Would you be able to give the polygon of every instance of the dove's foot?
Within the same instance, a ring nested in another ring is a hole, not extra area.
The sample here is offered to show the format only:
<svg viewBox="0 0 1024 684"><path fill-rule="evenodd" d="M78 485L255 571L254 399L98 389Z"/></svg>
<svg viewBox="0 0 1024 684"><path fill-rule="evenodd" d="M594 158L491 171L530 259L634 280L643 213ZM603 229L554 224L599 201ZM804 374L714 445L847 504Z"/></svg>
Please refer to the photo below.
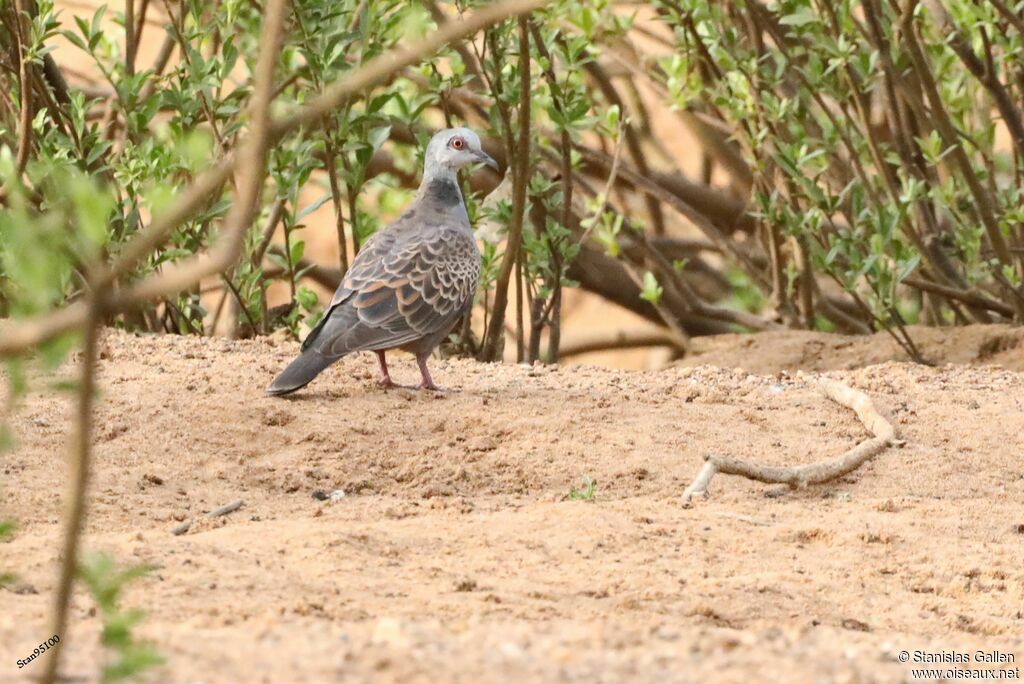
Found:
<svg viewBox="0 0 1024 684"><path fill-rule="evenodd" d="M419 386L419 389L428 390L437 392L444 391L434 383L431 377L427 364L428 355L421 356L417 355L417 361L422 377L422 381Z"/></svg>
<svg viewBox="0 0 1024 684"><path fill-rule="evenodd" d="M384 351L376 351L381 371L381 377L378 381L378 385L385 389L391 389L397 386L395 384L391 379L387 365Z"/></svg>

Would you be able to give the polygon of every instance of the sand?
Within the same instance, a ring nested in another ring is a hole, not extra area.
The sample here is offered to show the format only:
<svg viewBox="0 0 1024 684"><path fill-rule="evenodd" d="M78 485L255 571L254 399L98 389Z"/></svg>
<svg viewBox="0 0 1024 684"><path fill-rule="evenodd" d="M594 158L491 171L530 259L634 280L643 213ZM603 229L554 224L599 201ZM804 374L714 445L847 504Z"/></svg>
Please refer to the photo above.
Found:
<svg viewBox="0 0 1024 684"><path fill-rule="evenodd" d="M530 681L643 682L911 682L913 663L899 663L899 653L997 651L1024 658L1024 375L999 366L918 366L894 361L827 374L867 393L906 441L838 482L798 491L784 491L720 474L708 499L684 509L678 499L708 452L777 464L801 463L835 456L867 436L854 414L824 399L794 372L741 370L742 349L721 357L729 367L680 367L654 372L434 362L434 380L453 389L442 395L376 388L372 355L346 358L292 400L267 398L262 389L297 350L295 342L133 336L109 331L104 335L86 552L110 551L121 563L152 563L158 569L126 590L122 605L147 611L136 632L153 643L168 662L148 675L152 682L469 682ZM14 663L45 638L57 566L71 398L46 387L73 376L73 365L40 379L13 418L19 448L0 456L0 516L19 523L14 540L0 545L0 571L15 571L19 580L0 592L0 681L28 681L42 670L38 660L19 671ZM73 597L70 629L62 636L65 676L93 682L103 657L94 600L80 588ZM397 382L413 382L418 377L411 357L398 356L392 366ZM246 502L237 512L212 520L200 515L237 498ZM586 477L595 483L592 501L567 498ZM198 515L188 533L174 537L170 529ZM345 493L335 500L317 501L317 491Z"/></svg>

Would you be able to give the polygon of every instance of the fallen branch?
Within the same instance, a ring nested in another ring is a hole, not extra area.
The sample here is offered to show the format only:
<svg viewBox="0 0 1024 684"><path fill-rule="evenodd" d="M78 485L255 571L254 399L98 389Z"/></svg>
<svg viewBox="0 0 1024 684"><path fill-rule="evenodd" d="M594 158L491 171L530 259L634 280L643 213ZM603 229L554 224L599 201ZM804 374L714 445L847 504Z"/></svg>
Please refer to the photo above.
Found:
<svg viewBox="0 0 1024 684"><path fill-rule="evenodd" d="M221 506L206 513L204 517L213 518L224 516L236 511L244 505L244 500L240 499ZM194 523L195 519L187 519L171 530L172 535L179 536L186 533Z"/></svg>
<svg viewBox="0 0 1024 684"><path fill-rule="evenodd" d="M795 488L801 488L830 481L852 472L891 445L895 439L895 431L892 425L878 413L869 397L865 394L837 381L822 378L817 381L817 386L826 397L854 411L859 419L874 437L859 444L833 460L789 467L771 466L756 464L729 457L707 456L704 465L693 482L682 494L683 505L689 505L697 494L707 494L707 487L715 473L737 475L761 482L775 484L787 484Z"/></svg>

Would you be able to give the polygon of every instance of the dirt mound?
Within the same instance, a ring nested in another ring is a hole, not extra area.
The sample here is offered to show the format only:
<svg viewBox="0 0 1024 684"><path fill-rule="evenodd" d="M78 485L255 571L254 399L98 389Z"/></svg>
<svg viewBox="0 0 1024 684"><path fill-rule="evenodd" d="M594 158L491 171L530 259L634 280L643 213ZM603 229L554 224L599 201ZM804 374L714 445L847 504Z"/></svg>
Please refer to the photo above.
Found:
<svg viewBox="0 0 1024 684"><path fill-rule="evenodd" d="M731 368L740 367L749 372L772 373L782 370L848 370L893 361L908 361L907 355L887 332L879 332L870 336L847 336L821 332L793 330L694 338L692 354L678 362L682 366L714 365ZM932 364L998 365L1016 371L1024 371L1024 328L993 324L945 328L910 326L908 332L926 361Z"/></svg>
<svg viewBox="0 0 1024 684"><path fill-rule="evenodd" d="M296 344L107 334L103 343L93 486L85 549L112 551L121 562L150 562L160 569L128 591L124 604L148 611L139 629L169 660L151 678L159 682L448 681L904 681L911 671L895 657L900 650L1000 650L1024 658L1024 375L996 368L934 368L891 363L833 375L869 394L907 442L833 485L777 495L759 484L719 475L710 499L686 510L677 501L707 453L729 454L765 463L797 463L834 456L865 437L856 418L789 374L758 375L703 366L639 373L582 367L542 368L449 361L436 364L435 380L455 390L443 395L377 389L372 356L346 358L293 400L267 398L262 389L296 352ZM43 639L55 581L69 401L66 395L38 392L29 397L13 420L20 448L2 456L0 517L18 521L16 538L0 547L0 570L15 570L20 580L0 594L0 681L28 681L39 663L18 671L14 663ZM89 681L97 672L99 622L88 594L77 592L65 643L66 674ZM181 537L169 533L180 522L241 497L245 506L222 519L200 519ZM400 383L417 377L412 358L397 358L393 373ZM565 496L586 477L597 483L591 502ZM345 496L319 502L312 494L339 490Z"/></svg>

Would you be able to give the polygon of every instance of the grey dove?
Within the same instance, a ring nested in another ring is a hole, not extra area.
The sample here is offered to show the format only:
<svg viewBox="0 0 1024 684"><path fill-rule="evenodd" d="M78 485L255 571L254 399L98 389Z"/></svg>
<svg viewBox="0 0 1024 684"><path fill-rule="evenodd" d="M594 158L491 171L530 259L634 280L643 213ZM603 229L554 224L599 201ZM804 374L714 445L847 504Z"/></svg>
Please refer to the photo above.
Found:
<svg viewBox="0 0 1024 684"><path fill-rule="evenodd" d="M497 168L496 162L482 151L479 137L467 128L444 129L433 136L426 149L422 182L411 206L392 224L372 236L357 255L333 297L323 317L302 344L300 355L266 388L269 395L284 395L303 388L332 363L353 352L374 351L378 356L384 387L393 386L385 356L386 350L401 349L414 353L422 376L421 388L437 390L426 364L431 353L472 306L480 272L480 256L457 179L457 170L478 161Z"/></svg>

